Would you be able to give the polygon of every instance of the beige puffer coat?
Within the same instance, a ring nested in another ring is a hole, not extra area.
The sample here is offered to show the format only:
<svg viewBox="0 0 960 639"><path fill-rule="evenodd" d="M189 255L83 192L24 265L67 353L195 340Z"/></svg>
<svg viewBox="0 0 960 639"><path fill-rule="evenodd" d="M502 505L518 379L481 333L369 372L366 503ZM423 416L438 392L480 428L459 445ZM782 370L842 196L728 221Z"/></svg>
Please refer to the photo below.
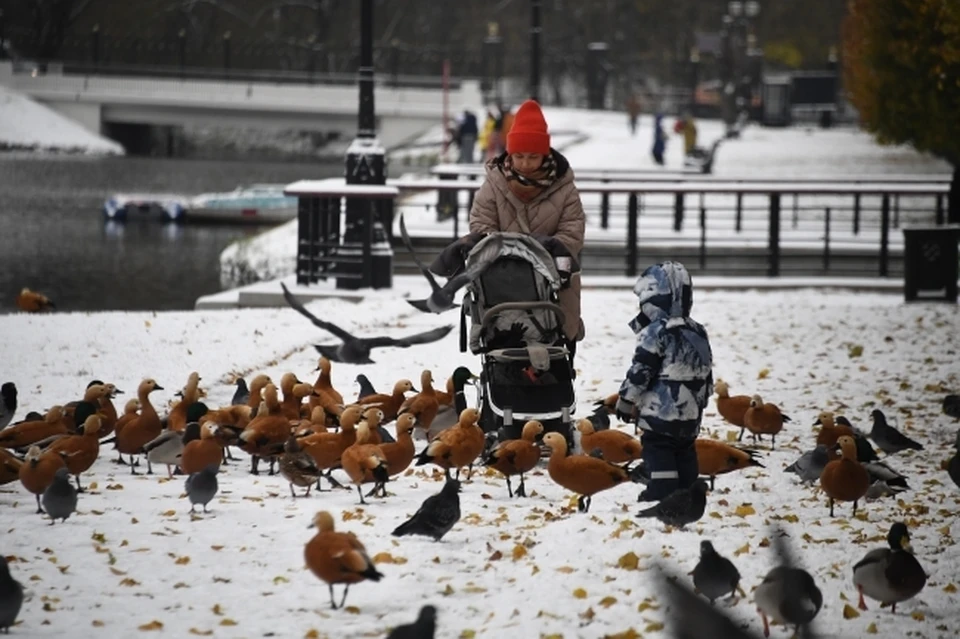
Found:
<svg viewBox="0 0 960 639"><path fill-rule="evenodd" d="M512 232L555 237L561 241L579 263L584 241L585 215L579 194L575 186L573 173L566 158L552 150L557 166L557 181L528 202L524 202L511 191L506 178L497 166L497 158L486 164L486 179L475 195L469 218L469 230L475 233ZM564 332L569 339L578 340L583 338L584 330L580 317L580 274L572 275L569 287L559 291L559 300L565 314Z"/></svg>

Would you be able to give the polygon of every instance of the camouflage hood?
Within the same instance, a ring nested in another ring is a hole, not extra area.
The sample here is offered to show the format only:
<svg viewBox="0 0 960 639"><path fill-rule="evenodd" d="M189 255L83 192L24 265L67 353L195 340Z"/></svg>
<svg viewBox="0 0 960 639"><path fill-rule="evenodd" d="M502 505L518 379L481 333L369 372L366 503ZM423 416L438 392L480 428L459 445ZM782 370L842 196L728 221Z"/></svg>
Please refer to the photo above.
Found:
<svg viewBox="0 0 960 639"><path fill-rule="evenodd" d="M692 308L692 282L688 270L679 262L667 261L647 268L635 284L633 291L638 297L640 312L629 324L634 333L639 333L643 328L656 321L667 320L669 324L684 324L689 316Z"/></svg>

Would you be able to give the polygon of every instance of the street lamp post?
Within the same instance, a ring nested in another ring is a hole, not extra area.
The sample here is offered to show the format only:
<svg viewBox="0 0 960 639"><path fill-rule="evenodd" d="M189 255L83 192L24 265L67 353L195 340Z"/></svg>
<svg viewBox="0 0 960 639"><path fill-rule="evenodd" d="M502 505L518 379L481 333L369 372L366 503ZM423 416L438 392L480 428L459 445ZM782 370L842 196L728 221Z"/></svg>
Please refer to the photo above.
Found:
<svg viewBox="0 0 960 639"><path fill-rule="evenodd" d="M541 26L541 0L531 0L531 5L532 9L530 35L531 43L530 84L530 98L539 101L540 74L540 37L542 29Z"/></svg>
<svg viewBox="0 0 960 639"><path fill-rule="evenodd" d="M382 185L386 183L386 169L385 152L377 137L374 96L373 27L373 0L361 0L360 31L360 62L358 71L359 103L357 136L347 149L345 161L345 177L347 185ZM380 208L372 229L368 227L369 213L372 201L354 197L346 199L345 226L341 254L359 254L365 240L380 244L387 241L385 229L389 223L384 209ZM363 280L363 264L345 263L338 267L339 273L350 273L356 277L338 277L336 287L342 289L356 289L371 286L375 283ZM389 264L385 264L387 270L393 267ZM381 264L369 270L376 271Z"/></svg>
<svg viewBox="0 0 960 639"><path fill-rule="evenodd" d="M94 70L98 70L99 66L100 52L100 29L99 22L92 27L91 34L92 59L94 67Z"/></svg>
<svg viewBox="0 0 960 639"><path fill-rule="evenodd" d="M501 91L500 87L502 71L502 39L499 35L499 25L495 22L488 23L487 35L483 42L484 56L484 88L488 98L491 93L494 97L495 103L499 104L501 100Z"/></svg>
<svg viewBox="0 0 960 639"><path fill-rule="evenodd" d="M696 94L699 81L699 76L700 54L698 48L695 46L691 48L689 57L690 73L690 93L689 108L691 116L696 117L697 98Z"/></svg>
<svg viewBox="0 0 960 639"><path fill-rule="evenodd" d="M178 33L178 50L180 79L183 80L185 73L185 56L186 34L185 29L180 29Z"/></svg>
<svg viewBox="0 0 960 639"><path fill-rule="evenodd" d="M228 29L223 35L223 56L224 76L226 80L229 76L230 67L231 43L231 33Z"/></svg>

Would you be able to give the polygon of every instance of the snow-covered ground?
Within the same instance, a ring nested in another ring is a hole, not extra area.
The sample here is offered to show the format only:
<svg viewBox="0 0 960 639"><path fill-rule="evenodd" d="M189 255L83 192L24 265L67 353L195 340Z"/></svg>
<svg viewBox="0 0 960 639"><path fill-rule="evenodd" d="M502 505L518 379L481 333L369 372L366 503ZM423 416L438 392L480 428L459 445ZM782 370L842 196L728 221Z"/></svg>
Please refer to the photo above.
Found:
<svg viewBox="0 0 960 639"><path fill-rule="evenodd" d="M17 92L12 91L0 84L0 149L8 149L65 152L93 155L122 155L124 151L121 145L89 131L79 124L43 105Z"/></svg>
<svg viewBox="0 0 960 639"><path fill-rule="evenodd" d="M724 142L717 152L714 174L720 177L753 178L810 178L875 177L879 183L889 174L942 175L950 173L948 164L904 146L880 146L870 134L851 128L820 129L812 127L768 128L750 125L743 132L741 138ZM575 172L579 169L630 169L676 173L683 167L683 139L672 134L673 118L664 122L670 136L665 167L657 167L651 156L653 117L641 117L637 135L630 136L624 113L550 107L544 108L554 145L568 157ZM292 273L295 265L297 221L291 222L227 248L221 255L221 279L226 286L242 282L234 276L239 269L262 279L274 279ZM834 215L830 238L834 246L851 245L874 251L879 245L879 229L869 220L857 237L851 233L851 198L806 198L799 205L816 210L805 211L797 228L784 224L782 243L819 241L823 234L823 208L832 207ZM672 196L646 194L640 222L641 237L666 237L672 242L696 245L700 239L691 197L687 204L691 221L679 234L672 231ZM740 245L766 245L767 239L766 221L747 222L742 233L733 234L734 196L708 195L707 234L715 246L719 238ZM453 236L452 221L436 223L435 191L405 195L401 208L413 236ZM587 241L621 243L625 242L625 195L612 196L610 229L599 228L599 194L582 194L588 214ZM719 120L699 120L699 145L708 146L723 135L724 126ZM902 197L899 204L905 209L912 207L929 214L933 206L930 198ZM387 169L392 178L414 170L404 165L397 153ZM423 135L420 143L439 145L441 133L439 126ZM744 207L763 206L762 196L744 198ZM461 193L461 229L466 218L467 194ZM894 249L903 242L898 231L890 237ZM783 205L792 211L792 196Z"/></svg>
<svg viewBox="0 0 960 639"><path fill-rule="evenodd" d="M528 499L510 500L499 476L481 472L463 487L461 520L441 543L415 537L394 538L388 533L442 485L430 467L421 467L389 484L390 495L360 508L355 491L337 491L294 500L281 477L249 476L244 459L221 472L220 493L208 515L190 516L182 477L130 476L107 447L89 474L90 492L81 495L77 515L53 527L35 512L34 498L17 483L0 487L0 550L30 594L13 636L70 637L134 636L151 629L164 636L380 637L429 602L439 608L439 637L668 637L664 619L670 613L654 588L652 565L661 561L683 575L696 564L699 542L706 538L737 564L749 594L772 564L768 524L781 524L825 595L816 627L829 637L954 637L960 622L957 580L960 492L938 464L949 455L957 424L939 412L943 394L960 389L960 315L953 306L902 303L897 296L811 290L786 293L696 292L694 314L710 331L717 376L729 381L733 393L758 393L793 417L772 452L759 445L765 467L720 477L703 519L686 531L667 532L660 523L634 518L638 486L624 486L596 496L589 514L577 514L570 495L541 471L528 478ZM330 338L289 308L280 309L181 313L106 313L0 317L3 380L18 383L22 414L78 398L93 377L114 383L131 397L140 378L150 375L166 388L155 397L164 407L195 369L213 407L230 402L233 376L291 371L312 382L317 356L311 345ZM814 442L816 413L831 408L867 428L869 411L877 406L926 449L894 456L888 462L909 477L912 490L901 497L862 505L857 518L844 503L830 519L825 498L781 470ZM634 296L624 289L584 291L586 337L577 356L579 415L590 412L590 401L617 390L632 351L633 337L626 324L635 311ZM892 521L908 521L917 555L930 576L925 591L892 613L874 603L856 618L844 618L845 603L857 603L850 568L867 550L881 546ZM333 512L340 530L354 531L379 560L384 580L352 587L345 612L329 610L327 588L304 568L303 547L313 534L306 526L321 508ZM348 398L356 395L355 375L363 371L380 390L429 367L440 380L461 363L478 372L478 358L458 352L456 330L434 346L376 350L374 366L333 365L333 382ZM312 311L360 334L407 334L457 319L419 314L392 292L380 290L356 304L331 299L309 304ZM728 440L736 431L724 425L711 404L705 416L705 436ZM727 611L759 633L760 623L750 600L742 600ZM628 552L640 558L636 570L617 566ZM792 631L774 627L772 637L788 637Z"/></svg>

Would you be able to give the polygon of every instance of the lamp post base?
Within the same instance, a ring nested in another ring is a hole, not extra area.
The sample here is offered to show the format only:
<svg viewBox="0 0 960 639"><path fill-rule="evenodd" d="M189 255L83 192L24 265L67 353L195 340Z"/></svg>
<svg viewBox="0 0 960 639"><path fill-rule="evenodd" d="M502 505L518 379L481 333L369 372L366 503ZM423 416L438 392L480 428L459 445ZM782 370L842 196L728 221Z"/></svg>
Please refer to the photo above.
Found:
<svg viewBox="0 0 960 639"><path fill-rule="evenodd" d="M338 254L349 260L338 264L336 288L354 290L362 288L390 288L392 283L392 263L393 253L388 230L392 225L392 201L381 199L365 199L359 191L357 197L346 197L344 236ZM345 180L347 185L382 185L386 183L386 161L385 150L377 137L357 137L347 149L345 161Z"/></svg>

